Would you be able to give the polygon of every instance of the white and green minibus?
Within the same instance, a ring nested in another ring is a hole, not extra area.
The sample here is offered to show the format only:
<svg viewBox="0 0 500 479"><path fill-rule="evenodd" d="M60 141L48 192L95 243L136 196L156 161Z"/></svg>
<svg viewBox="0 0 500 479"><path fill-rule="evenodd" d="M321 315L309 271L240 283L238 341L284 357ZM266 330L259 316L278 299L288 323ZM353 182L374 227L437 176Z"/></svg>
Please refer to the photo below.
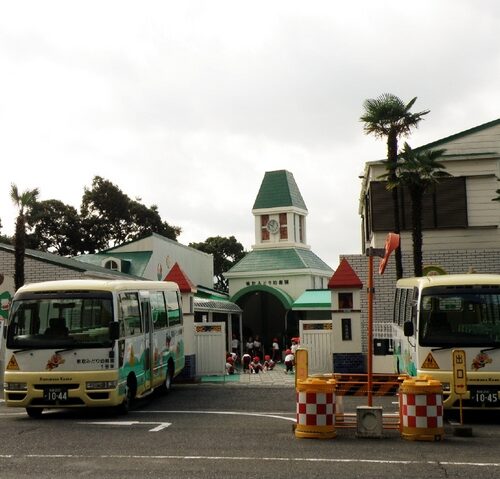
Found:
<svg viewBox="0 0 500 479"><path fill-rule="evenodd" d="M413 376L425 375L442 382L444 405L447 409L458 408L461 400L464 408L471 409L482 408L500 409L500 275L490 274L461 274L457 275L442 275L402 279L397 282L394 306L393 331L395 371ZM454 386L453 350L465 352L467 393L457 393Z"/></svg>
<svg viewBox="0 0 500 479"><path fill-rule="evenodd" d="M173 379L184 368L183 319L178 285L171 282L120 280L69 280L37 283L23 286L15 294L5 330L5 344L4 399L7 406L25 408L30 417L39 417L45 408L114 407L126 413L133 399L147 395L157 388L169 391Z"/></svg>

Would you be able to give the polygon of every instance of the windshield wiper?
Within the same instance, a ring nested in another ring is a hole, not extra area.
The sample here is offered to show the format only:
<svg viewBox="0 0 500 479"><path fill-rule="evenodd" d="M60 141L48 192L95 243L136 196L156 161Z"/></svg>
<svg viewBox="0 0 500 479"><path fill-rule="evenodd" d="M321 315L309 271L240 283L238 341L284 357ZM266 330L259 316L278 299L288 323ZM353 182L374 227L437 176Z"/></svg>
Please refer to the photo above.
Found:
<svg viewBox="0 0 500 479"><path fill-rule="evenodd" d="M25 352L34 350L36 348L30 347L29 348L25 348L13 351L14 354L20 353L21 352Z"/></svg>
<svg viewBox="0 0 500 479"><path fill-rule="evenodd" d="M79 348L74 347L70 347L68 348L63 349L59 350L57 350L56 349L55 354L57 354L70 351L77 349Z"/></svg>
<svg viewBox="0 0 500 479"><path fill-rule="evenodd" d="M451 346L440 346L442 347L431 348L431 350L432 352L442 350L451 349Z"/></svg>
<svg viewBox="0 0 500 479"><path fill-rule="evenodd" d="M480 350L481 354L482 353L489 351L495 350L500 348L500 344L499 346L494 346L483 349Z"/></svg>

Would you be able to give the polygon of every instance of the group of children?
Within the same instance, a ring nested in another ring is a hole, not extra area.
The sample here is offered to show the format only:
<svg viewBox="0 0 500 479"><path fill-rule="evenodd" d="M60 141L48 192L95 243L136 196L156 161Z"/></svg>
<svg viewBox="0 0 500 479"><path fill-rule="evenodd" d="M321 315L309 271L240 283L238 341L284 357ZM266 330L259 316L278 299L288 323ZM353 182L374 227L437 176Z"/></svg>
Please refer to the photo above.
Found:
<svg viewBox="0 0 500 479"><path fill-rule="evenodd" d="M242 357L241 361L243 373L252 373L257 374L263 371L269 371L275 368L276 362L268 355L264 355L264 362L262 362L259 356L252 357L249 353L245 353ZM226 370L227 374L235 374L236 370L236 363L238 358L235 353L229 353L226 358Z"/></svg>
<svg viewBox="0 0 500 479"><path fill-rule="evenodd" d="M243 354L241 361L242 369L244 374L257 374L261 372L273 370L279 360L278 356L275 352L274 343L278 344L275 338L273 341L273 356L269 355L264 355L264 360L262 363L260 356L255 354L255 350L247 350L247 352ZM295 357L295 352L299 345L299 338L292 338L292 343L290 348L285 351L284 359L285 369L284 371L287 375L289 372L294 373ZM237 354L234 350L226 355L226 374L235 374L236 370L236 363L239 362Z"/></svg>

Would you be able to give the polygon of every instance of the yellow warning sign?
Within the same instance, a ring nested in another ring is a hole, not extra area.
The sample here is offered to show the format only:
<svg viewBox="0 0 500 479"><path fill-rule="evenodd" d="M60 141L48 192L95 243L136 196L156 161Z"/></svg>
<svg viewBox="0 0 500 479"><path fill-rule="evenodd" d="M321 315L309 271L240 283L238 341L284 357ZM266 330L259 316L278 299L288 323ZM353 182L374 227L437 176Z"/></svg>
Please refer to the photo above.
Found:
<svg viewBox="0 0 500 479"><path fill-rule="evenodd" d="M432 353L429 352L421 367L423 368L421 369L440 369L440 368L433 356Z"/></svg>
<svg viewBox="0 0 500 479"><path fill-rule="evenodd" d="M8 370L18 370L20 369L14 355L13 354L6 368Z"/></svg>

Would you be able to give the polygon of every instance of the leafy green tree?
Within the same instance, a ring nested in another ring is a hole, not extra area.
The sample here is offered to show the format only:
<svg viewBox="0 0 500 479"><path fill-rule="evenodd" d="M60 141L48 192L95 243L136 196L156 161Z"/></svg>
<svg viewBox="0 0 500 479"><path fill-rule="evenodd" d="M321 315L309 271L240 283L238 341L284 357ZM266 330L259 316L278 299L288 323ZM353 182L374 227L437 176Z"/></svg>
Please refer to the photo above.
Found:
<svg viewBox="0 0 500 479"><path fill-rule="evenodd" d="M423 206L422 201L425 191L445 177L450 177L449 173L445 171L445 166L437 160L442 157L446 150L442 149L434 150L426 150L422 152L415 152L406 142L403 149L398 158L395 169L385 175L388 179L388 188L392 190L396 188L407 188L410 196L411 204L413 255L414 275L418 277L423 276L423 244L422 221L422 211Z"/></svg>
<svg viewBox="0 0 500 479"><path fill-rule="evenodd" d="M54 253L64 256L69 256L76 255L81 252L82 240L82 230L80 217L76 209L58 200L53 199L39 202L35 202L26 218L28 226L30 227L30 232L27 236L27 243L31 248Z"/></svg>
<svg viewBox="0 0 500 479"><path fill-rule="evenodd" d="M33 205L36 202L39 192L37 188L20 193L16 185L12 183L10 194L12 200L18 209L18 215L16 219L15 228L14 244L15 250L15 271L14 278L16 290L23 286L25 278L24 271L24 264L26 245L26 213Z"/></svg>
<svg viewBox="0 0 500 479"><path fill-rule="evenodd" d="M130 214L132 222L132 239L138 239L149 235L152 233L156 233L168 238L176 241L181 232L181 228L176 226L171 226L166 222L161 220L157 205L153 205L149 208L135 200L132 200L129 205Z"/></svg>
<svg viewBox="0 0 500 479"><path fill-rule="evenodd" d="M0 234L0 241L1 243L10 244L14 244L14 242L13 238L7 236L2 234ZM0 231L2 228L2 224L0 219Z"/></svg>
<svg viewBox="0 0 500 479"><path fill-rule="evenodd" d="M224 278L224 274L246 254L241 243L238 242L234 236L226 237L217 236L207 238L204 242L196 243L190 243L189 246L209 254L212 254L214 258L215 289L226 292L228 291L228 281Z"/></svg>
<svg viewBox="0 0 500 479"><path fill-rule="evenodd" d="M374 99L368 99L363 103L364 113L360 118L364 125L364 130L366 134L371 134L378 138L387 138L387 161L388 179L394 183L396 182L395 171L397 163L398 151L398 142L399 138L409 135L413 128L416 128L425 115L429 113L429 109L416 113L410 111L416 101L416 97L406 104L399 98L392 94L386 93ZM394 226L394 232L400 234L400 219L398 190L395 186L392 191ZM403 277L403 272L401 250L398 246L395 252L396 275L398 279Z"/></svg>
<svg viewBox="0 0 500 479"><path fill-rule="evenodd" d="M91 253L105 249L155 233L161 234L171 239L176 240L181 231L180 227L171 226L162 221L156 205L149 207L144 206L138 201L132 200L115 185L108 180L95 176L90 189L85 188L81 206L81 218L84 235L82 242L83 251Z"/></svg>
<svg viewBox="0 0 500 479"><path fill-rule="evenodd" d="M500 189L497 189L496 192L497 196L498 195L497 197L492 199L492 201L500 201ZM500 181L500 179L497 179L497 181Z"/></svg>

